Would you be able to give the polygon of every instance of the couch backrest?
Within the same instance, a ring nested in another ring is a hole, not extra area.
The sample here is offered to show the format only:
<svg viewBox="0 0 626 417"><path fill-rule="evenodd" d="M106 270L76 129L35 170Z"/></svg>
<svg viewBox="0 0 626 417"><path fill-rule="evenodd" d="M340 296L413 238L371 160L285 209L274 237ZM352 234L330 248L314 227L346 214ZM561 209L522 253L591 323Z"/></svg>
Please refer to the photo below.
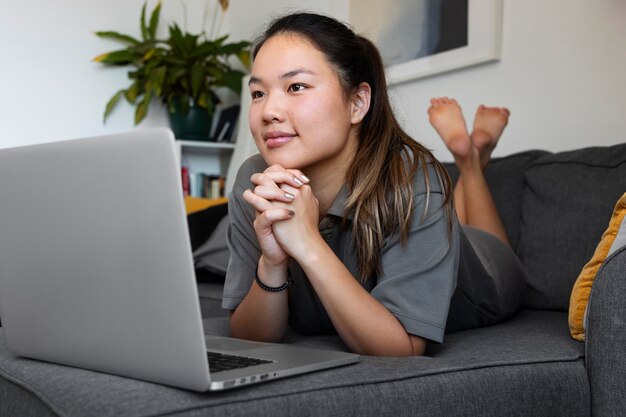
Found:
<svg viewBox="0 0 626 417"><path fill-rule="evenodd" d="M538 159L526 170L520 217L519 234L516 250L528 273L528 290L526 296L526 306L545 309L567 310L572 287L582 268L590 259L609 221L616 202L626 190L626 144L607 147L593 147L546 155Z"/></svg>
<svg viewBox="0 0 626 417"><path fill-rule="evenodd" d="M626 144L607 147L593 147L564 152L553 153L536 150L517 153L506 157L493 159L485 172L486 179L514 249L528 271L528 288L524 305L533 308L567 311L572 287L581 269L591 257L607 225L616 202L626 190ZM454 164L445 164L455 182L459 174Z"/></svg>

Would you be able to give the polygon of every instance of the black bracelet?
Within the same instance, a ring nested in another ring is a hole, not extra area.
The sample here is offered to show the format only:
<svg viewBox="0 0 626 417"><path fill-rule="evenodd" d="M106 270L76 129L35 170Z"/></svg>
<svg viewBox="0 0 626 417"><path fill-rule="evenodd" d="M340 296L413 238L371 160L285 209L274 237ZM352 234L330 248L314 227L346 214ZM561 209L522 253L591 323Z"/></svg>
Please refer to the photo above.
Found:
<svg viewBox="0 0 626 417"><path fill-rule="evenodd" d="M270 292L280 292L286 289L294 284L293 280L289 275L287 280L285 283L278 287L271 287L263 283L260 279L258 275L258 271L259 270L255 271L255 280L258 286L264 290Z"/></svg>

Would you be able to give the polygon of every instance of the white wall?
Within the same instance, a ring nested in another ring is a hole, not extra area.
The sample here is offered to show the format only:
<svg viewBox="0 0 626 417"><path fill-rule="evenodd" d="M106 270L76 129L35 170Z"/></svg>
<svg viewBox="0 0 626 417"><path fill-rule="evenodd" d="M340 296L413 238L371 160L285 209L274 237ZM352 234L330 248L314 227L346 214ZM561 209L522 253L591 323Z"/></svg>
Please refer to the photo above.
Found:
<svg viewBox="0 0 626 417"><path fill-rule="evenodd" d="M104 125L102 120L105 104L114 93L130 84L126 74L129 68L105 68L100 64L92 62L92 57L122 47L119 43L98 38L93 32L101 30L113 30L139 37L139 21L143 0L109 0L105 1L59 0L51 2L30 0L0 2L0 128L0 148L34 143L130 130L133 126L134 108L122 101ZM183 9L179 0L163 0L160 26L164 35L167 25L173 20L183 25ZM201 31L204 0L185 0L188 11L188 29L195 32ZM167 125L166 112L157 106L153 105L143 126ZM150 0L147 8L148 18L157 0Z"/></svg>
<svg viewBox="0 0 626 417"><path fill-rule="evenodd" d="M504 0L502 61L398 85L392 90L399 116L410 133L434 150L441 159L450 158L427 122L426 113L429 97L446 95L456 97L462 105L470 125L475 107L480 103L508 106L512 112L511 122L495 155L500 155L531 148L562 150L597 144L605 145L623 142L626 137L626 0ZM95 55L117 48L117 44L99 39L91 33L96 30L114 29L138 35L138 21L142 0L108 0L104 2L77 0L59 0L52 2L23 0L0 2L0 125L2 129L0 148L24 144L127 130L132 128L132 108L125 104L112 114L105 126L101 123L105 103L114 92L128 84L125 69L105 69L90 61ZM347 16L341 2L330 0L231 0L226 25L235 40L253 38L271 16L289 10L305 9L330 13L341 18ZM189 30L199 30L204 0L186 0L189 11ZM180 0L163 0L163 21L182 21ZM145 125L163 125L167 123L164 112L153 107ZM156 3L152 0L149 9Z"/></svg>
<svg viewBox="0 0 626 417"><path fill-rule="evenodd" d="M435 150L440 159L450 159L449 155L428 123L426 113L429 97L445 95L457 98L463 107L468 124L472 123L474 109L479 103L508 106L512 113L510 123L494 155L504 155L521 150L537 148L557 151L592 145L609 145L626 141L626 2L622 0L525 0L504 0L502 59L498 62L426 79L394 88L399 106L407 127L413 135Z"/></svg>

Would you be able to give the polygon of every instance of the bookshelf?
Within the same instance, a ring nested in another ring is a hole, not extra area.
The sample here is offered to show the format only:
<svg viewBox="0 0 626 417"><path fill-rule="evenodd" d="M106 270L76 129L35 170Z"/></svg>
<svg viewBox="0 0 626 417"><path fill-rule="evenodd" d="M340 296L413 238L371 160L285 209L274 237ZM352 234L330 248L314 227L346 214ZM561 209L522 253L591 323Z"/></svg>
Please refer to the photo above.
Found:
<svg viewBox="0 0 626 417"><path fill-rule="evenodd" d="M190 175L201 173L210 175L226 177L231 157L235 147L235 143L229 142L193 141L194 140L177 139L176 143L178 150L179 160L181 168L186 166Z"/></svg>

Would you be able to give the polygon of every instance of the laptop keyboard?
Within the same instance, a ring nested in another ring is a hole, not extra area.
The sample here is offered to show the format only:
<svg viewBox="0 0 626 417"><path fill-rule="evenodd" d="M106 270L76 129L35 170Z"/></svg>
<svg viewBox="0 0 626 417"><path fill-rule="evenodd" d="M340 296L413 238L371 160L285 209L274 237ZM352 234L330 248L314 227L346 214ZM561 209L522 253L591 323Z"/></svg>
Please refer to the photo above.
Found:
<svg viewBox="0 0 626 417"><path fill-rule="evenodd" d="M241 368L269 363L272 363L272 361L255 358L212 352L207 352L210 372L217 372Z"/></svg>

